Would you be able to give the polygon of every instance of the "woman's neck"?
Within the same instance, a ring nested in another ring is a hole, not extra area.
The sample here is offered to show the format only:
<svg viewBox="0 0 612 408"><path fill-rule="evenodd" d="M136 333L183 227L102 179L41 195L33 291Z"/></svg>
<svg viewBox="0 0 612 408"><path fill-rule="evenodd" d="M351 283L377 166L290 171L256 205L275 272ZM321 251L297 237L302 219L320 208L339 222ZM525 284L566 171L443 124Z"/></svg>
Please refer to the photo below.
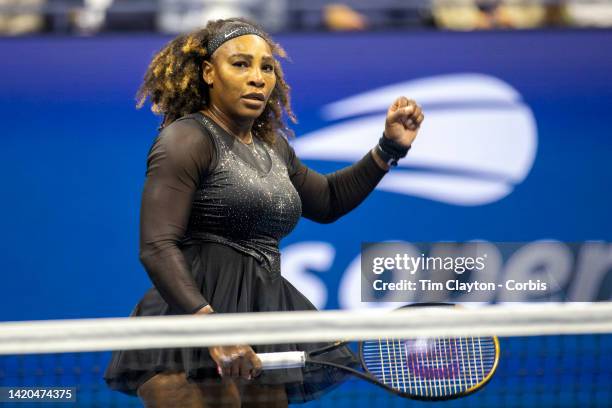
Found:
<svg viewBox="0 0 612 408"><path fill-rule="evenodd" d="M208 116L218 124L225 130L237 138L242 142L249 145L252 141L251 127L252 129L253 120L238 121L228 116L215 106L211 104L202 109L202 112Z"/></svg>

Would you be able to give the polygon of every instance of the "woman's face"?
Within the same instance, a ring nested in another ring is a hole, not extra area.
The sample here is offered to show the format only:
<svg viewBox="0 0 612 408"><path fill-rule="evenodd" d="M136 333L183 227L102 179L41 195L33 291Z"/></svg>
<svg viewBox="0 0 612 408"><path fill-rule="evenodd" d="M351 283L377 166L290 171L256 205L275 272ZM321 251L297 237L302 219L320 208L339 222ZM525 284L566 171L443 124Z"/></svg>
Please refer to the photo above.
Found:
<svg viewBox="0 0 612 408"><path fill-rule="evenodd" d="M276 84L276 76L274 70L274 61L270 47L264 39L255 35L244 35L233 39L226 42L215 51L211 62L204 62L204 79L210 86L210 96L211 104L233 119L241 120L248 119L254 120L261 115Z"/></svg>

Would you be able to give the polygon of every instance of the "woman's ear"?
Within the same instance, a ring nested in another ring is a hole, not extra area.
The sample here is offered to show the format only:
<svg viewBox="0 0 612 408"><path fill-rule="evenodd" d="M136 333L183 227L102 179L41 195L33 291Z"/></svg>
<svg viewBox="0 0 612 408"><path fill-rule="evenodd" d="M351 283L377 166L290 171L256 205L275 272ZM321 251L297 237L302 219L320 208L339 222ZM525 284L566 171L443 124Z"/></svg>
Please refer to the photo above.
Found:
<svg viewBox="0 0 612 408"><path fill-rule="evenodd" d="M203 80L207 83L209 87L213 87L214 68L212 64L208 61L204 61L202 67L203 76Z"/></svg>

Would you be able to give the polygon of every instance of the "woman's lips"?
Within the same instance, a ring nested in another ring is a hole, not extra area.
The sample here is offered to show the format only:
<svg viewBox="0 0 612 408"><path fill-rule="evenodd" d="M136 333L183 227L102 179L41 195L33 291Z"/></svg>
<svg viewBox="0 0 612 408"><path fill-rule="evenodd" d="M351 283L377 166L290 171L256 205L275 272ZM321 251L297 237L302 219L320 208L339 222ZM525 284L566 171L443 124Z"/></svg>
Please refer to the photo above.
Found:
<svg viewBox="0 0 612 408"><path fill-rule="evenodd" d="M263 101L266 99L264 94L262 93L257 92L253 92L248 94L243 95L243 98L253 99Z"/></svg>
<svg viewBox="0 0 612 408"><path fill-rule="evenodd" d="M255 108L259 108L264 105L264 101L260 99L256 99L252 97L246 97L246 96L241 98L246 106Z"/></svg>

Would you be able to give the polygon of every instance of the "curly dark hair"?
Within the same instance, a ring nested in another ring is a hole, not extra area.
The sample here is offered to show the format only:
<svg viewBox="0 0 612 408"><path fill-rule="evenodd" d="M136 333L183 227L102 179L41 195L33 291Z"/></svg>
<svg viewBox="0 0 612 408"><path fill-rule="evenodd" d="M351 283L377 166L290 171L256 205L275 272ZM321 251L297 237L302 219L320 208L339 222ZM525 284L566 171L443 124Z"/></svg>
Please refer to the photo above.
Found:
<svg viewBox="0 0 612 408"><path fill-rule="evenodd" d="M141 108L149 97L152 103L151 109L154 113L163 115L161 129L182 116L199 111L206 106L209 96L209 87L203 79L202 70L203 61L210 57L206 48L209 40L224 29L228 24L247 24L257 28L263 35L275 56L287 59L286 51L256 24L242 17L209 21L204 28L176 37L154 56L145 74L143 83L137 93L137 108ZM264 111L254 122L252 131L254 136L270 144L274 142L278 130L288 135L293 134L283 120L283 110L294 124L298 122L290 106L290 87L286 82L279 62L275 57L274 66L276 83Z"/></svg>

